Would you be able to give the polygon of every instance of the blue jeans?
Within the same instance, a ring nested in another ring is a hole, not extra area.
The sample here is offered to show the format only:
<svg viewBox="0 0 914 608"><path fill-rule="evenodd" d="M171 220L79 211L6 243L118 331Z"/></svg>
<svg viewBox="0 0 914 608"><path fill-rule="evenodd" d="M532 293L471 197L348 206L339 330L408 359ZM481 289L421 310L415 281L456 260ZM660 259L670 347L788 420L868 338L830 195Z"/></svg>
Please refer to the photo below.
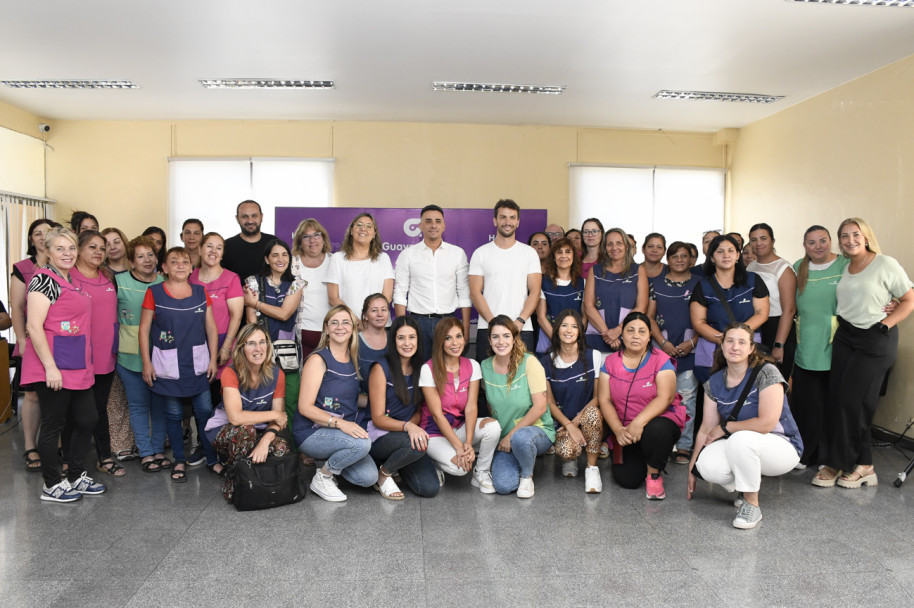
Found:
<svg viewBox="0 0 914 608"><path fill-rule="evenodd" d="M420 331L420 339L422 346L422 360L425 361L431 358L432 354L434 331L437 325L444 317L431 317L409 314L418 324ZM465 337L468 341L469 337Z"/></svg>
<svg viewBox="0 0 914 608"><path fill-rule="evenodd" d="M698 385L694 372L691 370L688 370L677 373L677 384L676 389L681 397L682 403L686 409L688 416L680 438L675 447L680 450L691 450L693 443L693 436L694 422L696 414L696 400Z"/></svg>
<svg viewBox="0 0 914 608"><path fill-rule="evenodd" d="M130 426L133 431L137 447L141 458L164 452L165 426L164 410L160 396L152 392L143 380L141 373L129 370L117 363L116 370L124 386L127 397Z"/></svg>
<svg viewBox="0 0 914 608"><path fill-rule="evenodd" d="M338 429L321 428L315 431L299 445L299 450L307 455L319 460L326 460L326 467L333 476L341 474L348 482L361 487L369 487L375 484L378 478L378 470L369 454L372 445L369 439L355 438Z"/></svg>
<svg viewBox="0 0 914 608"><path fill-rule="evenodd" d="M536 457L545 453L553 443L541 428L532 426L518 428L511 437L511 452L496 451L493 461L492 470L493 484L497 493L506 494L516 491L521 477L532 477Z"/></svg>
<svg viewBox="0 0 914 608"><path fill-rule="evenodd" d="M167 433L170 441L175 461L184 461L183 426L184 408L180 397L162 396L164 404ZM196 395L190 396L195 418L199 421L203 421L203 426L213 414L213 408L210 393L208 389ZM218 461L218 457L205 433L201 433L198 437L206 458L207 466L215 465Z"/></svg>
<svg viewBox="0 0 914 608"><path fill-rule="evenodd" d="M415 450L411 445L408 433L404 432L390 432L374 440L369 454L383 466L386 473L392 474L399 473L402 480L413 493L425 497L433 497L437 495L440 487L435 467L426 452Z"/></svg>

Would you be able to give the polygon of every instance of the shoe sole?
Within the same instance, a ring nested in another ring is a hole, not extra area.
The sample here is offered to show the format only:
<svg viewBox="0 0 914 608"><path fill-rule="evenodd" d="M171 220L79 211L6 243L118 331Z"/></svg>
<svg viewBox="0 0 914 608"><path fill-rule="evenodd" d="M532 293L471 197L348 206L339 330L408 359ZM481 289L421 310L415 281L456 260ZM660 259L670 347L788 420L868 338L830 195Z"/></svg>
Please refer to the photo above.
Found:
<svg viewBox="0 0 914 608"><path fill-rule="evenodd" d="M517 496L522 499L528 499L533 497L535 493L525 494L518 493Z"/></svg>
<svg viewBox="0 0 914 608"><path fill-rule="evenodd" d="M864 485L873 487L878 485L878 480L876 474L872 474L870 475L864 476L857 480L853 481L845 481L839 478L836 482L837 486L847 489L857 489Z"/></svg>
<svg viewBox="0 0 914 608"><path fill-rule="evenodd" d="M309 489L314 493L323 499L330 502L342 502L347 500L347 496L344 494L340 496L330 496L325 494L317 489L313 483L309 485Z"/></svg>
<svg viewBox="0 0 914 608"><path fill-rule="evenodd" d="M598 494L602 492L602 488L588 488L584 491L587 493L596 494Z"/></svg>
<svg viewBox="0 0 914 608"><path fill-rule="evenodd" d="M646 498L649 500L654 500L656 501L663 500L666 498L665 494L658 496L653 496L647 493Z"/></svg>
<svg viewBox="0 0 914 608"><path fill-rule="evenodd" d="M759 524L762 519L761 514L758 519L753 522L744 522L741 520L734 520L733 527L744 530L753 529Z"/></svg>
<svg viewBox="0 0 914 608"><path fill-rule="evenodd" d="M97 491L83 491L75 490L78 492L83 496L94 496L103 494L106 492L107 488L105 490Z"/></svg>
<svg viewBox="0 0 914 608"><path fill-rule="evenodd" d="M43 501L61 503L68 503L75 502L81 499L82 495L77 496L73 498L57 498L42 494L41 499Z"/></svg>
<svg viewBox="0 0 914 608"><path fill-rule="evenodd" d="M201 458L201 459L193 461L188 460L187 465L190 467L198 466L203 464L207 461L205 457Z"/></svg>
<svg viewBox="0 0 914 608"><path fill-rule="evenodd" d="M471 486L475 487L479 489L481 493L488 494L493 494L497 492L494 488L487 488L481 484L474 478L471 481Z"/></svg>
<svg viewBox="0 0 914 608"><path fill-rule="evenodd" d="M563 473L563 476L567 478L574 478L578 476L578 473L576 472L574 473Z"/></svg>

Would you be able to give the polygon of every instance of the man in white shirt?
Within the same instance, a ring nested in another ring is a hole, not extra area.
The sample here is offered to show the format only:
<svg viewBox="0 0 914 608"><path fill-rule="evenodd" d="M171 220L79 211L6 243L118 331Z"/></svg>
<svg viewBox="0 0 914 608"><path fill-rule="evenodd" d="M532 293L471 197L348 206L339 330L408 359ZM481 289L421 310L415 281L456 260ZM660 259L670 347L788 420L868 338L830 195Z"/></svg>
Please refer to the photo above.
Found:
<svg viewBox="0 0 914 608"><path fill-rule="evenodd" d="M442 318L453 315L456 309L460 307L465 339L469 342L470 309L471 305L467 275L468 264L465 252L458 246L444 242L442 237L446 227L442 208L436 205L428 205L420 212L420 230L423 236L422 241L405 249L397 259L393 300L397 317L408 313L415 318L420 328L423 348L423 358L430 359L435 327Z"/></svg>
<svg viewBox="0 0 914 608"><path fill-rule="evenodd" d="M496 205L494 211L494 224L497 230L494 240L480 247L473 253L469 268L469 280L470 296L479 316L476 343L476 360L481 361L488 356L488 321L499 313L514 318L528 352L535 352L535 341L533 328L530 318L534 313L540 297L542 275L539 258L532 247L516 241L515 232L519 224L520 208L512 199L501 199Z"/></svg>

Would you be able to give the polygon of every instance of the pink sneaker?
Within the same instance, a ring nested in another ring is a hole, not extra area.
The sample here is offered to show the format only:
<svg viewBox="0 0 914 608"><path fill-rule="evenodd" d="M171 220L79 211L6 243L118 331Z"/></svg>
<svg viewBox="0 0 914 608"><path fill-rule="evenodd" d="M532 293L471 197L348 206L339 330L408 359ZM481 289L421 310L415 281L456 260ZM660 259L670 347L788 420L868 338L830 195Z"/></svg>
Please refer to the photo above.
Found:
<svg viewBox="0 0 914 608"><path fill-rule="evenodd" d="M650 474L646 478L646 497L650 500L661 500L665 499L665 492L664 488L663 477L659 474L655 480Z"/></svg>

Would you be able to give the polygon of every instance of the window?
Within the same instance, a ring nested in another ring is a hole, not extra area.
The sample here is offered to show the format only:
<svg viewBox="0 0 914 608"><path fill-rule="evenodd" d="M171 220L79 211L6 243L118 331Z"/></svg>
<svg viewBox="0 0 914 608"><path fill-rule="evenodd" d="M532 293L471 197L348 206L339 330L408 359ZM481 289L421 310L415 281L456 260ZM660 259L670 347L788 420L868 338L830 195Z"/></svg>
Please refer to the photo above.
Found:
<svg viewBox="0 0 914 608"><path fill-rule="evenodd" d="M724 210L725 170L721 169L585 166L571 165L570 170L570 225L579 228L585 219L592 217L600 219L606 229L619 227L634 235L638 241L638 259L642 259L640 248L646 235L652 232L659 232L665 236L668 245L677 240L694 243L700 247L702 233L709 229L719 229L723 226Z"/></svg>
<svg viewBox="0 0 914 608"><path fill-rule="evenodd" d="M202 221L207 232L216 231L226 238L238 234L239 228L234 216L237 205L243 200L252 199L260 204L264 214L261 231L276 235L290 243L294 227L283 227L276 233L274 208L280 206L329 207L332 203L334 163L332 159L195 159L173 158L169 160L169 204L168 243L180 244L181 227L185 219L197 218Z"/></svg>
<svg viewBox="0 0 914 608"><path fill-rule="evenodd" d="M14 194L0 192L0 238L4 244L0 248L0 268L7 268L4 280L0 281L0 298L8 312L10 310L9 287L9 282L13 264L27 257L28 239L28 227L35 220L48 217L48 208L50 201L32 198ZM9 342L15 342L15 335L11 328L7 333Z"/></svg>

